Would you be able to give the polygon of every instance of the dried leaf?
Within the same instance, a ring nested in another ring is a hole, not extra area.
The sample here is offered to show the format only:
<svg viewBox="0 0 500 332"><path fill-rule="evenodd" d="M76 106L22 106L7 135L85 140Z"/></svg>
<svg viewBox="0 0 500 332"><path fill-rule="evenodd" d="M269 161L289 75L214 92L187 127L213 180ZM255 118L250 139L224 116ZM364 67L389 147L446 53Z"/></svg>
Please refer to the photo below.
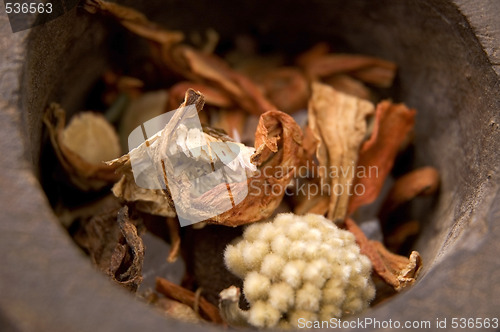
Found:
<svg viewBox="0 0 500 332"><path fill-rule="evenodd" d="M324 83L330 85L335 89L341 92L358 97L358 98L367 100L375 102L375 97L373 92L360 81L350 76L342 74L338 74L324 79Z"/></svg>
<svg viewBox="0 0 500 332"><path fill-rule="evenodd" d="M184 39L183 33L176 31L168 31L151 22L141 13L131 8L110 2L98 0L86 0L83 4L85 10L91 13L95 13L99 11L104 14L112 16L116 19L126 28L138 35L152 41L162 44L169 45L178 43Z"/></svg>
<svg viewBox="0 0 500 332"><path fill-rule="evenodd" d="M373 57L363 55L341 54L327 54L327 55L311 57L302 61L302 64L309 75L314 78L325 77L342 73L346 73L367 83L386 88L391 86L395 76L396 70L396 65L392 62L387 61Z"/></svg>
<svg viewBox="0 0 500 332"><path fill-rule="evenodd" d="M194 310L189 306L180 302L166 298L159 298L154 302L155 306L168 316L183 321L193 323L199 323L201 320Z"/></svg>
<svg viewBox="0 0 500 332"><path fill-rule="evenodd" d="M376 168L376 176L369 176L371 172L367 172L367 176L355 179L355 185L362 185L365 189L362 195L353 195L349 204L348 214L352 213L359 207L373 202L379 194L385 180L393 166L395 158L402 143L413 128L416 111L412 109L408 109L404 104L393 104L387 100L377 104L375 124L373 130L372 135L368 141L364 142L359 155L358 166L366 170Z"/></svg>
<svg viewBox="0 0 500 332"><path fill-rule="evenodd" d="M279 111L270 111L261 115L255 137L255 144L256 152L252 157L252 162L259 167L259 172L248 181L248 194L242 202L232 209L209 220L209 222L231 226L237 226L261 220L270 216L280 204L296 167L300 164L302 156L302 132L291 116Z"/></svg>
<svg viewBox="0 0 500 332"><path fill-rule="evenodd" d="M309 84L303 72L296 68L292 67L280 67L266 72L257 82L263 89L267 98L280 110L290 114L306 108L310 95Z"/></svg>
<svg viewBox="0 0 500 332"><path fill-rule="evenodd" d="M246 112L239 110L231 109L227 110L215 110L211 112L210 117L210 123L211 127L220 129L227 133L231 138L237 142L241 142L241 136L245 129L245 125L248 115Z"/></svg>
<svg viewBox="0 0 500 332"><path fill-rule="evenodd" d="M169 91L169 101L166 110L170 111L178 108L183 101L185 96L185 92L189 89L192 89L201 92L205 98L205 103L211 105L222 108L229 108L234 106L233 101L222 91L218 89L205 84L186 81L182 81L172 86Z"/></svg>
<svg viewBox="0 0 500 332"><path fill-rule="evenodd" d="M241 176L240 170L250 173L257 169L250 161L250 157L255 150L238 143L231 142L230 138L211 128L185 127L203 106L204 100L201 94L190 89L186 93L185 101L172 117L162 130L154 135L128 154L108 163L121 166L119 170L125 176L114 186L113 191L117 196L129 201L137 201L137 208L146 212L167 216L172 216L175 209L178 216L186 216L193 217L195 212L197 221L212 218L215 214L208 207L216 209L226 202L228 183L221 183L218 178L211 178L203 177L203 194L199 194L199 189L192 180L198 178L200 170L204 170L208 167L213 167L210 172L225 159L235 155L227 167L238 169L237 176ZM153 187L163 189L150 189L140 188L135 182L132 166L134 161L143 172L139 176L146 180L149 188ZM236 182L231 182L231 193L236 197L239 193L239 186L246 185L246 181L239 183L236 176ZM172 195L177 198L174 209ZM167 174L176 174L171 179ZM195 105L194 109L189 109L189 105ZM205 181L217 181L214 184ZM232 151L237 148L237 155Z"/></svg>
<svg viewBox="0 0 500 332"><path fill-rule="evenodd" d="M372 262L373 269L385 282L393 287L396 291L400 291L406 287L412 285L416 279L422 266L422 259L417 251L413 251L409 258L391 253L380 242L367 239L362 231L351 218L346 218L345 223L346 228L355 235L357 242L361 249L361 252L367 256Z"/></svg>
<svg viewBox="0 0 500 332"><path fill-rule="evenodd" d="M73 118L68 127L65 128L66 113L57 103L52 103L45 113L43 120L48 130L51 142L59 161L69 176L72 183L82 190L97 190L118 180L119 176L115 174L116 167L105 164L104 161L117 157L121 153L117 135L113 128L102 115L89 112L78 114Z"/></svg>
<svg viewBox="0 0 500 332"><path fill-rule="evenodd" d="M142 239L138 236L136 226L128 219L128 209L126 206L118 211L114 210L105 214L96 216L89 220L84 226L81 232L75 236L75 240L84 248L88 251L92 261L99 269L107 274L115 281L126 288L135 292L142 281L142 267L144 255L144 247L142 243Z"/></svg>
<svg viewBox="0 0 500 332"><path fill-rule="evenodd" d="M165 217L175 217L176 215L171 199L162 189L147 189L137 185L131 169L128 167L124 167L121 171L123 174L122 178L113 186L112 191L115 196L129 202L135 202L135 208L143 212ZM126 158L119 158L127 165L128 160L128 154ZM118 161L115 165L119 165Z"/></svg>
<svg viewBox="0 0 500 332"><path fill-rule="evenodd" d="M99 11L112 16L120 22L124 27L154 43L153 48L153 55L171 70L192 81L209 84L223 91L237 104L243 109L251 113L259 115L269 110L276 109L263 95L256 85L248 78L232 69L220 58L212 54L206 54L189 46L179 43L183 38L182 33L169 31L160 28L155 24L147 20L145 16L132 9L120 5L99 0L86 0L85 7L91 14Z"/></svg>
<svg viewBox="0 0 500 332"><path fill-rule="evenodd" d="M164 113L167 102L169 102L171 98L165 90L154 91L145 93L132 100L125 111L120 122L120 141L123 151L128 151L128 139L131 132L137 127L141 125L145 122L163 113ZM114 159L113 157L106 160Z"/></svg>
<svg viewBox="0 0 500 332"><path fill-rule="evenodd" d="M397 179L386 199L381 209L380 215L381 220L383 220L387 217L389 213L402 204L409 201L418 196L430 195L436 192L439 184L439 173L435 168L429 167L422 167L406 174Z"/></svg>
<svg viewBox="0 0 500 332"><path fill-rule="evenodd" d="M194 292L188 290L165 279L157 277L156 280L156 290L160 293L167 297L180 302L187 305L192 308L195 306L196 300L196 296ZM205 319L211 322L221 324L224 322L220 316L218 309L204 298L199 296L199 307L201 316Z"/></svg>
<svg viewBox="0 0 500 332"><path fill-rule="evenodd" d="M319 172L322 179L322 190L325 186L330 196L330 202L328 212L328 218L336 222L342 222L346 215L357 160L359 149L367 129L366 118L375 111L373 105L369 102L337 91L327 85L319 83L314 83L312 97L309 104L309 125L319 142L316 153L319 164L323 169Z"/></svg>

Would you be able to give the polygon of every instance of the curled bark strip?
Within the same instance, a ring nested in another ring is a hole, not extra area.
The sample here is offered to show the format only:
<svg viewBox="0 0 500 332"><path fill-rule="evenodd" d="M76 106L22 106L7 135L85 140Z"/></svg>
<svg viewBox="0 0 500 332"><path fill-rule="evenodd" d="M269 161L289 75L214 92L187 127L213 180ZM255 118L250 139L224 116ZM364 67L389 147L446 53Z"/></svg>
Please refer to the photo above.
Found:
<svg viewBox="0 0 500 332"><path fill-rule="evenodd" d="M98 163L89 162L77 152L67 146L66 142L71 139L65 131L66 119L66 114L59 104L52 103L49 107L44 115L43 120L47 127L50 139L55 152L60 163L70 178L71 181L74 185L83 190L97 190L118 180L120 176L115 174L116 166L107 165L104 162ZM107 128L94 128L90 125L86 130L95 130L96 134L103 132ZM119 150L119 145L117 135L113 140ZM110 136L115 132L111 132L105 136Z"/></svg>
<svg viewBox="0 0 500 332"><path fill-rule="evenodd" d="M386 249L382 243L368 239L352 219L346 217L345 225L348 230L355 235L357 243L360 246L361 252L371 260L374 272L378 275L389 285L393 287L396 291L400 291L406 287L412 285L416 279L422 266L422 259L417 251L413 251L409 258L391 253Z"/></svg>
<svg viewBox="0 0 500 332"><path fill-rule="evenodd" d="M360 206L372 203L379 194L385 180L392 168L397 154L402 143L414 126L414 119L416 111L408 108L403 104L393 104L389 101L383 101L377 105L375 123L372 134L369 140L363 143L359 156L358 167L365 170L365 176L356 178L354 182L356 186L361 185L365 189L362 195L353 195L349 203L348 214L352 213Z"/></svg>
<svg viewBox="0 0 500 332"><path fill-rule="evenodd" d="M439 184L439 173L435 168L429 167L424 167L412 171L398 178L389 193L381 209L380 216L381 220L385 220L389 213L402 204L409 201L418 196L422 196L431 195L436 192Z"/></svg>
<svg viewBox="0 0 500 332"><path fill-rule="evenodd" d="M194 292L190 291L163 278L157 277L156 280L156 290L160 293L167 297L180 302L187 305L192 308L194 307L196 300L196 295ZM204 298L200 296L198 304L199 306L201 316L208 321L213 322L218 324L222 324L223 322L218 309Z"/></svg>

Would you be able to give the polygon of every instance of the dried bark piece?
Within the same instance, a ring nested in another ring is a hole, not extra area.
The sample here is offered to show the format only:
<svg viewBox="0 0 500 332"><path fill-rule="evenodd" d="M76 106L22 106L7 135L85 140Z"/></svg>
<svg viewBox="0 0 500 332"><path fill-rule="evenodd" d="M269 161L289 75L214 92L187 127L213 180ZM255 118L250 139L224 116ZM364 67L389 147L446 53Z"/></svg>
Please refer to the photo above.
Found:
<svg viewBox="0 0 500 332"><path fill-rule="evenodd" d="M190 291L163 278L157 277L156 280L156 290L160 293L167 297L180 302L187 305L192 308L195 306L196 300L196 296L194 292ZM214 323L220 324L224 323L219 313L218 309L204 298L200 296L199 298L198 305L200 310L200 314L204 319Z"/></svg>
<svg viewBox="0 0 500 332"><path fill-rule="evenodd" d="M366 117L373 113L374 107L370 102L339 92L327 85L320 83L313 83L313 91L309 106L309 125L319 142L316 153L319 164L324 169L320 173L323 187L329 186L330 202L328 212L328 218L338 223L343 221L346 214L355 171L355 166L358 159L358 152L367 129ZM334 174L336 170L338 174Z"/></svg>
<svg viewBox="0 0 500 332"><path fill-rule="evenodd" d="M434 167L423 167L405 174L397 179L384 202L379 215L381 220L385 220L389 213L402 204L409 201L418 196L425 196L434 194L438 188L439 182L439 173Z"/></svg>
<svg viewBox="0 0 500 332"><path fill-rule="evenodd" d="M348 214L352 213L360 206L372 203L378 195L388 174L391 170L400 147L402 143L413 128L416 111L407 107L403 104L393 104L389 101L383 101L377 105L375 123L372 134L369 140L364 142L359 154L358 167L362 167L367 170L374 166L378 170L376 176L372 177L368 176L355 179L355 185L361 184L365 190L363 195L353 195L349 204Z"/></svg>
<svg viewBox="0 0 500 332"><path fill-rule="evenodd" d="M98 268L109 276L113 280L124 287L135 292L142 281L142 269L144 254L144 248L142 241L137 232L137 228L128 217L128 209L126 206L118 210L114 210L104 214L96 216L91 219L84 225L82 231L75 236L76 242L88 251L92 261Z"/></svg>
<svg viewBox="0 0 500 332"><path fill-rule="evenodd" d="M170 263L172 263L176 261L180 252L181 238L179 234L180 230L178 221L174 218L167 218L166 221L168 227L171 245L170 253L169 254L166 260Z"/></svg>
<svg viewBox="0 0 500 332"><path fill-rule="evenodd" d="M386 88L391 86L395 76L397 66L392 62L373 57L363 55L341 54L327 54L327 55L312 57L301 62L309 76L314 78L325 77L336 74L346 73L367 83L380 87Z"/></svg>
<svg viewBox="0 0 500 332"><path fill-rule="evenodd" d="M385 248L383 244L377 241L373 241L368 239L352 219L346 217L345 224L346 228L355 235L357 243L360 247L362 253L369 257L372 263L373 269L387 284L393 287L396 291L400 291L414 283L419 273L422 266L422 259L417 251L412 251L409 258L391 253Z"/></svg>
<svg viewBox="0 0 500 332"><path fill-rule="evenodd" d="M51 103L45 114L43 120L48 130L50 139L58 159L64 169L67 173L72 183L83 191L98 190L118 180L119 176L115 174L116 167L105 164L104 161L114 158L121 153L117 134L113 128L102 115L89 112L76 115L65 129L66 113L57 103Z"/></svg>
<svg viewBox="0 0 500 332"><path fill-rule="evenodd" d="M279 67L271 70L265 73L257 82L264 89L266 97L280 110L290 114L306 108L310 94L309 83L303 72L297 68L291 67Z"/></svg>

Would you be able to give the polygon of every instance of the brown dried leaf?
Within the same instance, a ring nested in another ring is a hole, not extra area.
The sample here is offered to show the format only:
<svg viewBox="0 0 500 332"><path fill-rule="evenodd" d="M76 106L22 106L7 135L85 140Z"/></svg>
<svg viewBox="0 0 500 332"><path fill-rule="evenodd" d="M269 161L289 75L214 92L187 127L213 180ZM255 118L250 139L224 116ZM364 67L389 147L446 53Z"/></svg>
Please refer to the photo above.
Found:
<svg viewBox="0 0 500 332"><path fill-rule="evenodd" d="M389 101L383 101L377 105L375 124L373 130L372 135L368 141L364 142L359 155L358 166L366 170L376 167L377 171L376 176L367 176L355 179L355 185L361 184L365 189L363 195L353 195L349 203L348 215L352 213L359 207L373 202L379 194L385 180L393 166L395 158L402 143L413 128L416 111L412 109L408 109L404 104L393 104Z"/></svg>
<svg viewBox="0 0 500 332"><path fill-rule="evenodd" d="M338 74L324 79L323 82L331 86L335 89L341 92L358 97L358 98L368 100L374 102L376 98L371 90L367 87L360 81L350 76L342 74Z"/></svg>
<svg viewBox="0 0 500 332"><path fill-rule="evenodd" d="M128 208L125 206L118 211L114 210L105 214L96 216L89 220L84 226L81 232L76 235L75 240L84 248L88 251L92 261L99 269L109 275L113 280L131 291L136 291L142 280L142 269L144 254L144 247L142 243L142 239L138 236L136 227L128 217Z"/></svg>
<svg viewBox="0 0 500 332"><path fill-rule="evenodd" d="M91 14L99 11L112 16L116 19L126 28L140 36L153 42L153 55L171 70L183 76L189 80L209 84L223 91L237 104L243 109L251 113L259 115L275 108L263 95L256 85L245 76L231 69L225 61L212 54L206 54L191 47L178 43L184 38L181 33L162 29L150 21L143 15L132 9L120 5L99 0L86 0L85 7Z"/></svg>
<svg viewBox="0 0 500 332"><path fill-rule="evenodd" d="M263 89L267 98L280 110L290 114L306 108L310 93L309 84L303 72L297 68L291 67L279 67L271 70L265 73L257 82Z"/></svg>
<svg viewBox="0 0 500 332"><path fill-rule="evenodd" d="M367 83L386 88L391 86L395 76L396 70L396 65L392 62L364 55L340 54L326 54L328 55L309 57L311 58L301 61L307 73L313 78L327 77L335 74L346 73Z"/></svg>
<svg viewBox="0 0 500 332"><path fill-rule="evenodd" d="M156 290L160 293L167 297L180 302L192 308L194 308L197 298L195 293L186 289L167 280L159 277L156 277ZM204 298L200 296L198 303L200 311L201 316L205 319L211 322L219 324L224 323L219 313L218 308L211 304Z"/></svg>
<svg viewBox="0 0 500 332"><path fill-rule="evenodd" d="M175 217L176 215L171 198L162 189L147 189L137 186L129 163L128 155L125 155L117 160L115 164L118 165L123 162L126 166L123 167L118 171L123 174L122 178L113 186L112 191L115 196L128 202L135 202L135 208L140 211L160 216L169 217Z"/></svg>
<svg viewBox="0 0 500 332"><path fill-rule="evenodd" d="M436 192L439 184L439 173L435 168L429 167L423 167L405 174L396 180L396 181L384 202L380 212L381 220L383 220L387 217L389 213L402 204L409 201L418 196L431 195Z"/></svg>
<svg viewBox="0 0 500 332"><path fill-rule="evenodd" d="M386 249L382 243L368 239L352 219L346 217L345 225L348 230L355 235L357 243L360 247L362 253L368 257L372 261L373 270L388 284L393 287L396 291L400 291L406 287L412 285L416 279L422 266L422 259L417 251L413 251L409 258L391 253Z"/></svg>
<svg viewBox="0 0 500 332"><path fill-rule="evenodd" d="M309 104L309 125L319 142L316 153L319 164L324 170L319 172L322 179L322 188L329 185L330 202L328 212L328 218L338 223L343 221L346 215L349 199L350 190L352 186L359 149L367 129L366 119L375 109L370 102L339 92L327 85L320 83L314 83L312 97ZM335 194L341 191L337 188L342 188L341 195Z"/></svg>
<svg viewBox="0 0 500 332"><path fill-rule="evenodd" d="M235 106L233 102L223 91L205 84L193 82L186 81L182 81L172 86L169 91L169 99L166 111L171 111L178 108L183 101L185 96L185 92L189 89L192 89L198 91L204 95L206 104L207 104L222 108L227 108Z"/></svg>
<svg viewBox="0 0 500 332"><path fill-rule="evenodd" d="M281 202L294 171L301 161L303 152L302 147L302 131L290 115L279 111L270 111L261 115L255 137L255 144L256 152L252 157L252 162L260 168L258 174L249 179L248 188L248 194L242 202L232 209L216 217L209 220L209 222L231 226L236 226L258 221L271 216Z"/></svg>
<svg viewBox="0 0 500 332"><path fill-rule="evenodd" d="M162 44L169 45L181 42L184 38L183 33L176 31L168 31L151 22L141 13L131 8L110 2L98 0L87 0L82 4L86 10L91 13L95 13L99 11L104 14L112 16L116 19L126 28L138 35L149 40Z"/></svg>
<svg viewBox="0 0 500 332"><path fill-rule="evenodd" d="M115 174L116 167L105 164L104 161L117 157L121 153L117 134L111 125L107 122L103 116L95 113L87 112L75 116L65 129L66 113L57 103L52 103L45 113L43 120L48 130L51 142L59 161L69 176L72 183L82 190L97 190L118 180L119 176Z"/></svg>

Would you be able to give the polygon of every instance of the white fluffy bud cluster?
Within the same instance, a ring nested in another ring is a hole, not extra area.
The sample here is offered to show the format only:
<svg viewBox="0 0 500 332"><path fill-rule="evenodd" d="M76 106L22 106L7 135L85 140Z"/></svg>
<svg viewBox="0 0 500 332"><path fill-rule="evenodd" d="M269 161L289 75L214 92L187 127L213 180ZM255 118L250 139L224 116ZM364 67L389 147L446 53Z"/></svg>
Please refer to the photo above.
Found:
<svg viewBox="0 0 500 332"><path fill-rule="evenodd" d="M227 247L225 253L225 263L230 271L244 279L243 292L250 305L250 310L244 314L249 324L257 327L297 327L298 318L309 320L328 320L332 318L339 318L343 315L357 313L365 309L375 294L375 289L371 279L371 264L369 259L361 253L352 233L340 229L323 216L311 214L301 216L290 214L279 214L273 222L257 223L252 224L245 229L243 236Z"/></svg>

